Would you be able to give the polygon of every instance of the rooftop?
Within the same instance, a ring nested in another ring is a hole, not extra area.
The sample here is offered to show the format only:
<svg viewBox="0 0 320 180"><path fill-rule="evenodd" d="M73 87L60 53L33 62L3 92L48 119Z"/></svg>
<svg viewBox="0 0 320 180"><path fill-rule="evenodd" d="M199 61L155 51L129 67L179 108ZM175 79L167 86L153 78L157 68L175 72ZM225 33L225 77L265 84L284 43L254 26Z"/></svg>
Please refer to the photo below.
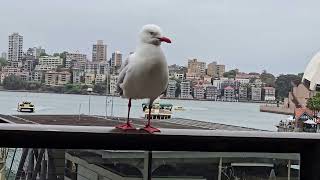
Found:
<svg viewBox="0 0 320 180"><path fill-rule="evenodd" d="M305 113L309 114L308 115L312 117L313 115L312 111L310 109L306 108L296 108L294 113L295 119L298 119Z"/></svg>
<svg viewBox="0 0 320 180"><path fill-rule="evenodd" d="M234 88L230 86L228 86L223 89L225 90L234 90Z"/></svg>

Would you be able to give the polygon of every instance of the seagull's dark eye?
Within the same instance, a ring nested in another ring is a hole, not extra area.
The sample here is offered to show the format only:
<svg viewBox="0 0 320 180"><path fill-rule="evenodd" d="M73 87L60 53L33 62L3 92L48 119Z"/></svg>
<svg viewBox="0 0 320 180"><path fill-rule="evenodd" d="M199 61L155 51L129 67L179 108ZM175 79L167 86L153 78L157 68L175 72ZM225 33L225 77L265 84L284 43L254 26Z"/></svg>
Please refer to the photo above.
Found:
<svg viewBox="0 0 320 180"><path fill-rule="evenodd" d="M150 32L150 35L154 35L154 32Z"/></svg>

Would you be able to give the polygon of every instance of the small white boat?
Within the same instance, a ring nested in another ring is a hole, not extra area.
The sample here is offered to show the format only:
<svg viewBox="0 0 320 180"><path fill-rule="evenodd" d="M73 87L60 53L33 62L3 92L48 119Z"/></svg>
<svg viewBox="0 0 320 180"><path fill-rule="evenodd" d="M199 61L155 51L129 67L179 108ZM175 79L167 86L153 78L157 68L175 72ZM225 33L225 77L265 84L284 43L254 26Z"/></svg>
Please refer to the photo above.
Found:
<svg viewBox="0 0 320 180"><path fill-rule="evenodd" d="M179 111L184 111L185 109L181 106L176 106L175 105L174 110Z"/></svg>

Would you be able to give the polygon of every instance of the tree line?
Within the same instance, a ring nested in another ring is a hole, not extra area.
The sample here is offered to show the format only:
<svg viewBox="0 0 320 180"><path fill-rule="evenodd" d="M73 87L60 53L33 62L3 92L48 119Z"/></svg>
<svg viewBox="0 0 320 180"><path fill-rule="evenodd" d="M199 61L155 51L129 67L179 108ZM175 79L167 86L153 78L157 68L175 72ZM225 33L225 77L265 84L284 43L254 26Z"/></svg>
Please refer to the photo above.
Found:
<svg viewBox="0 0 320 180"><path fill-rule="evenodd" d="M87 94L87 88L89 88L90 87L86 85L74 84L67 84L63 86L51 86L45 85L39 82L27 82L23 80L18 76L14 75L10 75L6 77L5 77L2 84L3 88L9 90L26 90L37 91L52 92L57 93L78 94ZM95 84L93 87L93 92L99 94L105 94L106 92L106 85L104 84Z"/></svg>

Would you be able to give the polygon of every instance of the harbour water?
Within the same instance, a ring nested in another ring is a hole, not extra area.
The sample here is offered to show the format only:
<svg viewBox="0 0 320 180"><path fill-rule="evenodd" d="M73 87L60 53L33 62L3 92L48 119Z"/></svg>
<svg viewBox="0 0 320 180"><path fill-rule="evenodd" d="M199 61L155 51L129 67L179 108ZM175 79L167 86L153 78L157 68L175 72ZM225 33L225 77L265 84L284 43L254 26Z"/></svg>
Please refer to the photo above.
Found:
<svg viewBox="0 0 320 180"><path fill-rule="evenodd" d="M36 109L35 114L89 114L89 99L90 101L90 115L106 115L106 110L108 115L125 117L127 113L127 100L119 97L108 97L108 102L106 107L106 97L104 96L75 95L67 94L39 93L19 92L12 92L0 91L0 114L20 114L17 110L17 104L22 101L30 101L35 105ZM171 100L165 99L160 102L173 104L175 106L181 106L185 108L185 111L173 111L173 117L185 118L198 120L246 127L276 131L275 125L282 119L286 118L286 115L282 115L260 112L259 109L259 104L251 103L227 102L200 101L180 100ZM148 101L146 100L133 100L131 115L133 117L142 117L142 108L141 104Z"/></svg>

